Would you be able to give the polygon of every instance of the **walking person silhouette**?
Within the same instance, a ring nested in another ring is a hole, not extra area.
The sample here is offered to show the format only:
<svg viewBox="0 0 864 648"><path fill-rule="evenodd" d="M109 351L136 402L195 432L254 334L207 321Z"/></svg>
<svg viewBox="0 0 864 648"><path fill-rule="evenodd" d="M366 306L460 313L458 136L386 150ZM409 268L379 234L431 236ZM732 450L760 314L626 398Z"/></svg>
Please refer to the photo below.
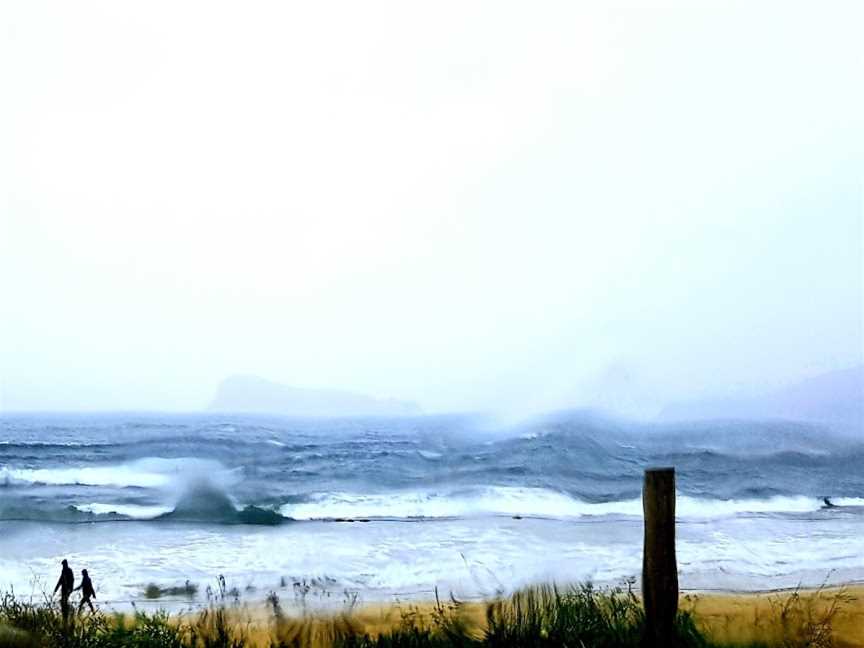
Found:
<svg viewBox="0 0 864 648"><path fill-rule="evenodd" d="M74 575L66 559L63 559L61 573L54 590L55 594L59 588L61 596L60 603L64 624L68 621L69 611L69 596L73 590L74 580Z"/></svg>
<svg viewBox="0 0 864 648"><path fill-rule="evenodd" d="M82 590L82 598L79 604L78 611L79 615L85 603L90 607L91 613L96 611L95 610L90 598L96 598L95 591L91 580L86 569L82 569L82 577L81 584L72 591Z"/></svg>

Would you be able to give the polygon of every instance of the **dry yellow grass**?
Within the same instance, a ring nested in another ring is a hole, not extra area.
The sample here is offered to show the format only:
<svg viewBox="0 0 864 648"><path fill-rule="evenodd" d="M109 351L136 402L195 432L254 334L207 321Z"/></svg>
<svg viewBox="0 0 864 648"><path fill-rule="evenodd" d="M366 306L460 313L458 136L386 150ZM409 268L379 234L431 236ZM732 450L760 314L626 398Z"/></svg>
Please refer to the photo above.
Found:
<svg viewBox="0 0 864 648"><path fill-rule="evenodd" d="M295 610L285 614L280 618L274 617L272 608L258 608L252 611L230 611L232 625L243 624L246 628L245 636L253 648L268 648L274 638L286 645L308 646L312 648L329 648L336 638L350 634L375 636L397 629L409 618L415 619L417 627L431 627L436 605L433 601L413 601L376 604L359 605L343 612L312 612L301 614ZM486 603L467 602L449 610L452 614L458 614L467 628L474 629L479 636L485 627Z"/></svg>
<svg viewBox="0 0 864 648"><path fill-rule="evenodd" d="M758 642L773 645L784 645L784 639L799 634L808 623L814 628L829 616L834 645L838 647L864 647L864 586L842 588L829 588L796 592L790 591L747 594L730 593L714 594L689 594L682 596L680 609L691 611L699 628L713 640L724 643L745 645Z"/></svg>
<svg viewBox="0 0 864 648"><path fill-rule="evenodd" d="M792 592L786 591L767 593L690 593L682 595L680 609L692 612L700 630L717 643L746 646L755 643L780 646L797 645L806 624L818 630L818 625L830 615L833 645L839 648L864 647L864 586ZM390 604L360 605L344 612L297 614L284 614L280 623L275 620L271 609L262 607L252 610L234 610L229 612L233 627L242 627L250 646L267 648L275 637L285 644L321 648L331 645L334 639L345 634L367 634L374 636L398 628L406 618L413 617L420 627L431 624L435 609L435 602L411 602ZM458 612L466 627L482 635L486 621L486 603L460 604Z"/></svg>

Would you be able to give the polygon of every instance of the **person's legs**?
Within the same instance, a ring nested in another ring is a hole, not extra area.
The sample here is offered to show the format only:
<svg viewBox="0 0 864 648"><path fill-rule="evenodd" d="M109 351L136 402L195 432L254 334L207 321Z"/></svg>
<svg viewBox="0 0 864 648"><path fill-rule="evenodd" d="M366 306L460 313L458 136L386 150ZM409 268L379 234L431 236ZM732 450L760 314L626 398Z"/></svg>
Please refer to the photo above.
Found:
<svg viewBox="0 0 864 648"><path fill-rule="evenodd" d="M62 617L63 617L64 625L68 621L69 611L69 606L68 595L61 595L61 599L60 601Z"/></svg>
<svg viewBox="0 0 864 648"><path fill-rule="evenodd" d="M91 613L95 613L95 609L93 605L91 600L88 597L87 602L88 606L90 607Z"/></svg>

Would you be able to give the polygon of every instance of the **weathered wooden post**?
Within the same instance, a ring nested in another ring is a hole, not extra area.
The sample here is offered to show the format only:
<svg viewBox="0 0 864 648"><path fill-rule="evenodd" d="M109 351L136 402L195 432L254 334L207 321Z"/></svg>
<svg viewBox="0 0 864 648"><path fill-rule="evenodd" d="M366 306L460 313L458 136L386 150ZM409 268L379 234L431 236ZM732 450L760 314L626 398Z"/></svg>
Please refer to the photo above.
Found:
<svg viewBox="0 0 864 648"><path fill-rule="evenodd" d="M679 594L675 542L675 468L656 468L645 470L643 496L644 530L642 592L646 624L645 645L660 648L675 646L675 618L677 614Z"/></svg>

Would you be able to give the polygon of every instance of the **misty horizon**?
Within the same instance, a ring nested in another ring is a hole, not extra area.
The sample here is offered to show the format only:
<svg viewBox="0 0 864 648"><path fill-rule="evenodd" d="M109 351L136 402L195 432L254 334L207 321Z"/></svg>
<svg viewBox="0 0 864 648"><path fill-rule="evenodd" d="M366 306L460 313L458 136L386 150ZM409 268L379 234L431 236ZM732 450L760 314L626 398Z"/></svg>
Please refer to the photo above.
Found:
<svg viewBox="0 0 864 648"><path fill-rule="evenodd" d="M816 11L784 6L782 24L769 7L706 7L657 11L555 3L529 12L512 5L446 6L427 12L392 3L366 9L347 6L336 19L322 8L264 5L255 12L191 1L181 9L157 3L145 14L123 6L8 3L0 12L9 28L0 38L0 69L7 98L0 106L0 410L197 410L207 404L224 378L244 373L294 387L343 390L419 403L426 412L475 411L526 413L585 406L646 418L672 402L753 395L864 362L864 214L860 151L864 149L864 86L859 83L861 6Z"/></svg>
<svg viewBox="0 0 864 648"><path fill-rule="evenodd" d="M864 423L864 364L827 373L806 376L804 380L766 388L754 395L733 391L712 395L704 399L675 399L656 405L651 413L629 411L609 405L613 401L628 403L628 395L620 393L606 394L606 404L588 401L571 403L558 407L535 411L502 410L428 411L419 400L397 400L387 396L363 394L351 389L332 389L280 384L259 376L236 374L221 381L212 398L197 408L185 410L109 410L101 409L51 410L0 409L10 414L155 414L159 413L233 415L253 414L307 418L415 417L422 416L472 415L491 416L500 422L525 423L540 416L570 411L593 412L600 416L627 420L680 422L706 420L783 420L819 423L833 426L840 425L841 430L860 432ZM795 403L776 404L778 398ZM286 393L273 393L274 388ZM239 391L228 388L233 384Z"/></svg>

